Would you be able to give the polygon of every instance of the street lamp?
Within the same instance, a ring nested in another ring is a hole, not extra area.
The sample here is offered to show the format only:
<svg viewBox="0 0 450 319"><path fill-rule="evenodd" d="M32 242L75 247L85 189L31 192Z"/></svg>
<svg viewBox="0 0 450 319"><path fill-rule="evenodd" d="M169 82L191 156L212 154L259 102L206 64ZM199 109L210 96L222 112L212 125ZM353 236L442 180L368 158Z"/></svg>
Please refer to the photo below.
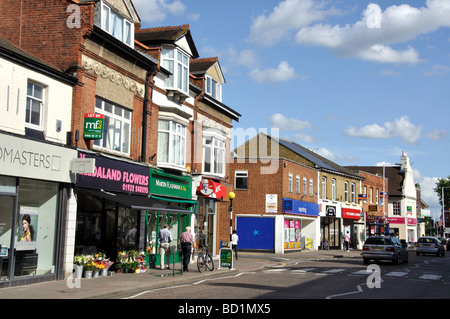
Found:
<svg viewBox="0 0 450 319"><path fill-rule="evenodd" d="M446 226L445 221L445 210L444 193L444 189L446 188L450 188L450 187L448 187L442 186L442 190L441 188L442 194L442 203L443 209L442 207L443 212L442 217L443 215L443 235L445 238L445 230Z"/></svg>
<svg viewBox="0 0 450 319"><path fill-rule="evenodd" d="M233 209L232 204L233 200L235 197L235 193L233 192L229 192L228 195L228 197L230 201L229 211L230 213L230 240L229 244L230 250L232 247L232 219Z"/></svg>

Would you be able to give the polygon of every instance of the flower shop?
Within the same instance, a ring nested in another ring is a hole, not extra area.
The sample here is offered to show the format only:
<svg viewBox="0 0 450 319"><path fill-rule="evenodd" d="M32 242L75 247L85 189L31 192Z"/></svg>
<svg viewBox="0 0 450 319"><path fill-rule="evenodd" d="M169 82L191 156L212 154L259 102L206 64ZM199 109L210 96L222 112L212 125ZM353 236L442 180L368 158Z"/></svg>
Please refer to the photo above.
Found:
<svg viewBox="0 0 450 319"><path fill-rule="evenodd" d="M123 193L124 185L118 185L119 181L106 181L100 178L100 174L78 174L74 192L77 199L77 217L75 237L75 254L78 258L84 258L90 260L82 264L90 268L99 260L94 257L103 251L107 259L114 263L110 265L109 271L120 272L136 272L136 268L150 267L154 268L160 265L159 244L156 236L166 223L172 233L173 241L170 248L176 251L178 237L185 228L192 225L195 219L197 201L192 200L192 177L188 176L170 174L158 169L150 169L144 166L134 165L84 151L82 156L95 158L96 169L110 169L136 175L143 176L142 180L148 180L148 192L144 194L133 192Z"/></svg>
<svg viewBox="0 0 450 319"><path fill-rule="evenodd" d="M105 253L99 253L94 255L77 255L74 257L75 273L75 278L85 278L87 279L96 278L100 276L107 276L110 271L111 267L115 263L108 258ZM117 262L115 271L122 273L141 273L145 272L147 268L147 264L145 260L145 253L134 250L131 250L118 252Z"/></svg>

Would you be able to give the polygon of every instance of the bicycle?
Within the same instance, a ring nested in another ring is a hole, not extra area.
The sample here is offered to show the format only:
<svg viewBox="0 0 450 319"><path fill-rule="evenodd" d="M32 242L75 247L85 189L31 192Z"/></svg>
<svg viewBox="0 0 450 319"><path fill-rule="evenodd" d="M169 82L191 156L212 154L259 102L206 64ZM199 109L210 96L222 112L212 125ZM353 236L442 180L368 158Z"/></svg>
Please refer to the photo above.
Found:
<svg viewBox="0 0 450 319"><path fill-rule="evenodd" d="M214 264L212 256L208 249L208 245L205 245L199 250L197 260L197 266L200 273L204 270L208 270L213 271L214 269Z"/></svg>

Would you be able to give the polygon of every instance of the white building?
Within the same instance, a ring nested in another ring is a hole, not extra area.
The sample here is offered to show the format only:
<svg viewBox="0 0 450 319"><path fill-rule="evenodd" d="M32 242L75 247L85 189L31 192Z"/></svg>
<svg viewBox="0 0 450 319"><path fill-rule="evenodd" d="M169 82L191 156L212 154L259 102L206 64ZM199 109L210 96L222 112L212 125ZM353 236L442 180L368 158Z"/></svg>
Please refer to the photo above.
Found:
<svg viewBox="0 0 450 319"><path fill-rule="evenodd" d="M65 278L63 261L67 251L73 251L73 247L66 247L66 239L72 222L73 238L75 221L69 221L67 217L71 178L70 169L71 160L77 157L77 151L66 146L66 139L71 126L72 90L76 80L30 54L21 50L4 40L0 39L0 205L0 287L6 287L19 280L23 283Z"/></svg>

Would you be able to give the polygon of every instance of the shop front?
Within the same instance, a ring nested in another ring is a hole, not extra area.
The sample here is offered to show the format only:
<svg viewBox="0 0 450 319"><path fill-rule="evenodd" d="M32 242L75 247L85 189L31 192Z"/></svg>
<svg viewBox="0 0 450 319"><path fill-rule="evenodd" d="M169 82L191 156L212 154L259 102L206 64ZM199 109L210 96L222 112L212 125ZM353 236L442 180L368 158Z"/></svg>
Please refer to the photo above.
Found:
<svg viewBox="0 0 450 319"><path fill-rule="evenodd" d="M320 209L320 248L324 250L333 249L340 249L342 246L341 214L340 206L325 202L319 205Z"/></svg>
<svg viewBox="0 0 450 319"><path fill-rule="evenodd" d="M317 245L317 235L319 211L319 204L284 198L282 199L284 221L283 222L283 248L285 252L289 251L305 249L316 249Z"/></svg>
<svg viewBox="0 0 450 319"><path fill-rule="evenodd" d="M0 134L0 283L0 287L30 283L40 281L60 279L64 278L63 259L66 230L62 223L67 217L67 200L71 182L70 163L77 155L75 150L11 135Z"/></svg>
<svg viewBox="0 0 450 319"><path fill-rule="evenodd" d="M361 220L361 210L353 207L347 207L343 206L342 209L343 231L343 236L348 232L350 235L350 248L357 249L361 249L365 239L365 232L364 221Z"/></svg>
<svg viewBox="0 0 450 319"><path fill-rule="evenodd" d="M416 242L418 237L417 234L417 218L393 217L389 217L388 219L390 227L390 231L394 234L400 239L406 240L407 242L412 243Z"/></svg>
<svg viewBox="0 0 450 319"><path fill-rule="evenodd" d="M217 181L206 178L201 178L196 189L196 193L198 197L198 218L194 224L196 234L198 234L198 245L207 245L211 253L216 254L217 249L216 245L217 241L217 221L219 205L220 201L227 196L226 190L226 186Z"/></svg>
<svg viewBox="0 0 450 319"><path fill-rule="evenodd" d="M155 198L150 192L152 181L150 169L147 165L134 164L105 155L86 151L79 151L79 158L91 158L95 160L95 166L94 173L78 174L76 182L77 208L77 222L75 246L75 254L91 255L100 252L105 253L111 260L117 261L118 252L129 251L141 251L146 253L148 262L152 265L156 264L154 251L159 247L155 237L160 228L166 224L170 225L174 239L178 239L179 225L183 223L182 218L193 213L191 205L186 205L186 203L170 202L165 198ZM172 245L177 245L175 240Z"/></svg>
<svg viewBox="0 0 450 319"><path fill-rule="evenodd" d="M192 177L190 176L172 174L159 169L151 168L149 184L150 198L157 201L161 204L165 204L167 208L153 209L148 212L146 216L146 236L145 240L146 244L147 259L151 266L160 265L159 242L157 239L158 231L168 224L173 239L169 249L173 252L179 249L178 244L178 239L181 233L189 226L193 227L197 211L197 202L192 199ZM170 257L174 256L176 262L180 261L181 254L174 254Z"/></svg>

